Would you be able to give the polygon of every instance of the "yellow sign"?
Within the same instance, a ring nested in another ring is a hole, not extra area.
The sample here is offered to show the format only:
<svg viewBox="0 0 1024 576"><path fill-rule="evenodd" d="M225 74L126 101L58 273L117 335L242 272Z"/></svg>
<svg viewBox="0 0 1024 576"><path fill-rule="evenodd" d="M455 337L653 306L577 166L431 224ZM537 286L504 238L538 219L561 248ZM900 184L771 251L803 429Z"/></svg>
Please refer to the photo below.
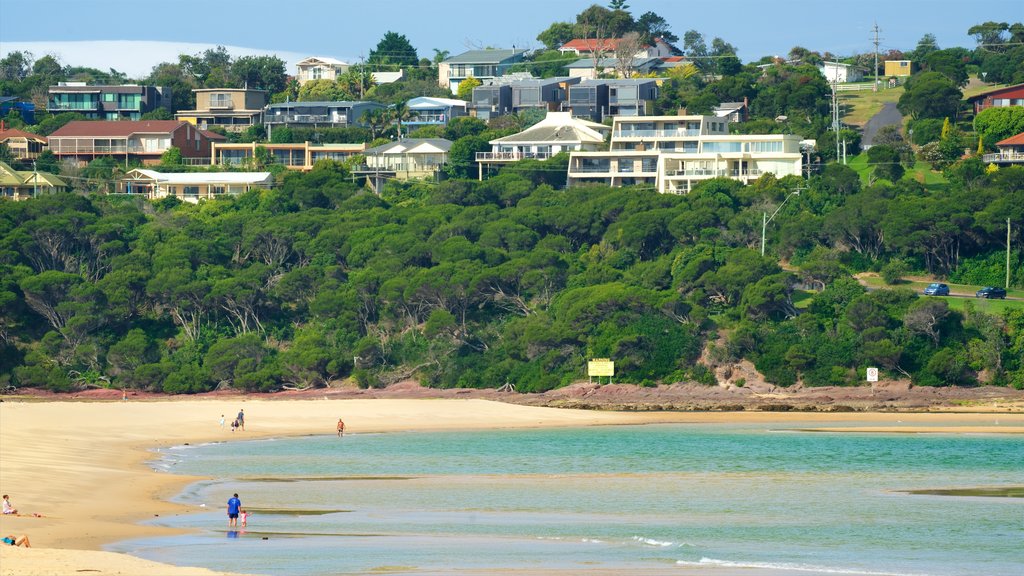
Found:
<svg viewBox="0 0 1024 576"><path fill-rule="evenodd" d="M590 377L598 377L603 376L610 377L614 376L614 362L606 358L601 359L593 359L588 362L588 373Z"/></svg>

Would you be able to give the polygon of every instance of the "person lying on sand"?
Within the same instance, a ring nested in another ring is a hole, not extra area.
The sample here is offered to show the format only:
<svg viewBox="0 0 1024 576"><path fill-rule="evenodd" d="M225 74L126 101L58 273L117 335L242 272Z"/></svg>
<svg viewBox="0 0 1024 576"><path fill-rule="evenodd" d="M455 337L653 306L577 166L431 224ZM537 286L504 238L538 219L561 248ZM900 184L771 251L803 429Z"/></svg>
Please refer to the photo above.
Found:
<svg viewBox="0 0 1024 576"><path fill-rule="evenodd" d="M28 538L26 535L18 536L10 535L3 538L2 541L5 545L6 544L13 546L23 546L27 548L31 546Z"/></svg>

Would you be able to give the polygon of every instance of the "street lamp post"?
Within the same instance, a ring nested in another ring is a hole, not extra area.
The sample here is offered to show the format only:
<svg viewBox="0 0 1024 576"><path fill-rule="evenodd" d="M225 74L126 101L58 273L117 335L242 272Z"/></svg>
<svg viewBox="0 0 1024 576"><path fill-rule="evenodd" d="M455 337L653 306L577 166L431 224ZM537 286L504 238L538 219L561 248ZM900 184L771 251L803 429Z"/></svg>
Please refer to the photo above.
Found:
<svg viewBox="0 0 1024 576"><path fill-rule="evenodd" d="M799 194L802 188L797 188L790 193L773 213L769 217L767 212L763 212L762 232L761 243L761 256L765 256L766 238L766 229L768 222L769 224L779 212L785 204L791 197Z"/></svg>

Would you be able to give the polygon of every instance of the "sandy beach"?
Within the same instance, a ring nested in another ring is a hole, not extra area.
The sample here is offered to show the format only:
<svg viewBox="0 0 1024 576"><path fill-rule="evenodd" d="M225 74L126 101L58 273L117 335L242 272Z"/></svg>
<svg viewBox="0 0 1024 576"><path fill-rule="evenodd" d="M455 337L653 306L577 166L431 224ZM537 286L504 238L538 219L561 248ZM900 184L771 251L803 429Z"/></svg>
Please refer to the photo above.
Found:
<svg viewBox="0 0 1024 576"><path fill-rule="evenodd" d="M337 418L344 417L349 434L411 430L459 430L678 422L753 422L783 428L798 422L801 429L920 433L1024 433L1024 413L918 413L626 412L575 410L527 406L477 399L329 399L271 400L232 397L216 399L79 402L71 401L9 401L0 403L0 491L9 496L21 515L0 517L0 533L30 536L33 548L0 547L0 575L82 574L211 575L209 570L168 566L102 550L102 545L124 539L172 533L169 529L137 524L156 515L187 514L191 509L167 501L195 478L157 473L145 465L159 450L186 443L334 433ZM221 414L228 423L240 408L246 411L246 431L232 433L229 427L220 428ZM728 574L701 569L700 574Z"/></svg>

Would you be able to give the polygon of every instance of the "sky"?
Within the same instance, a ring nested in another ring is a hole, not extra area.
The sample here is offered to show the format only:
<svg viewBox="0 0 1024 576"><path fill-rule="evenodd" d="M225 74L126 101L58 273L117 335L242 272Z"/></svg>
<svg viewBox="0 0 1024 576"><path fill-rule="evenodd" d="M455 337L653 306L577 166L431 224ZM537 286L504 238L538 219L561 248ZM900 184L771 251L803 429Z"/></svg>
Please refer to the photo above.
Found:
<svg viewBox="0 0 1024 576"><path fill-rule="evenodd" d="M307 56L329 56L353 63L366 56L389 30L405 35L421 57L433 58L435 49L456 54L475 47L538 48L537 35L555 21L574 21L575 15L595 2L582 0L178 0L169 3L140 0L0 0L0 53L28 49L36 58L55 53L64 64L119 70L133 77L145 77L156 63L175 60L178 53L194 54L214 45L226 45L233 54L277 54L294 70L294 63ZM784 55L794 46L841 55L872 52L872 28L876 21L880 29L880 51L913 49L924 33L934 34L940 47L962 46L973 48L976 41L965 32L970 26L986 21L1024 21L1024 1L1008 0L1004 2L953 0L626 0L634 18L650 10L666 19L677 37L692 29L702 32L708 43L717 36L736 46L744 63L769 55ZM127 41L142 43L103 45L94 41Z"/></svg>

